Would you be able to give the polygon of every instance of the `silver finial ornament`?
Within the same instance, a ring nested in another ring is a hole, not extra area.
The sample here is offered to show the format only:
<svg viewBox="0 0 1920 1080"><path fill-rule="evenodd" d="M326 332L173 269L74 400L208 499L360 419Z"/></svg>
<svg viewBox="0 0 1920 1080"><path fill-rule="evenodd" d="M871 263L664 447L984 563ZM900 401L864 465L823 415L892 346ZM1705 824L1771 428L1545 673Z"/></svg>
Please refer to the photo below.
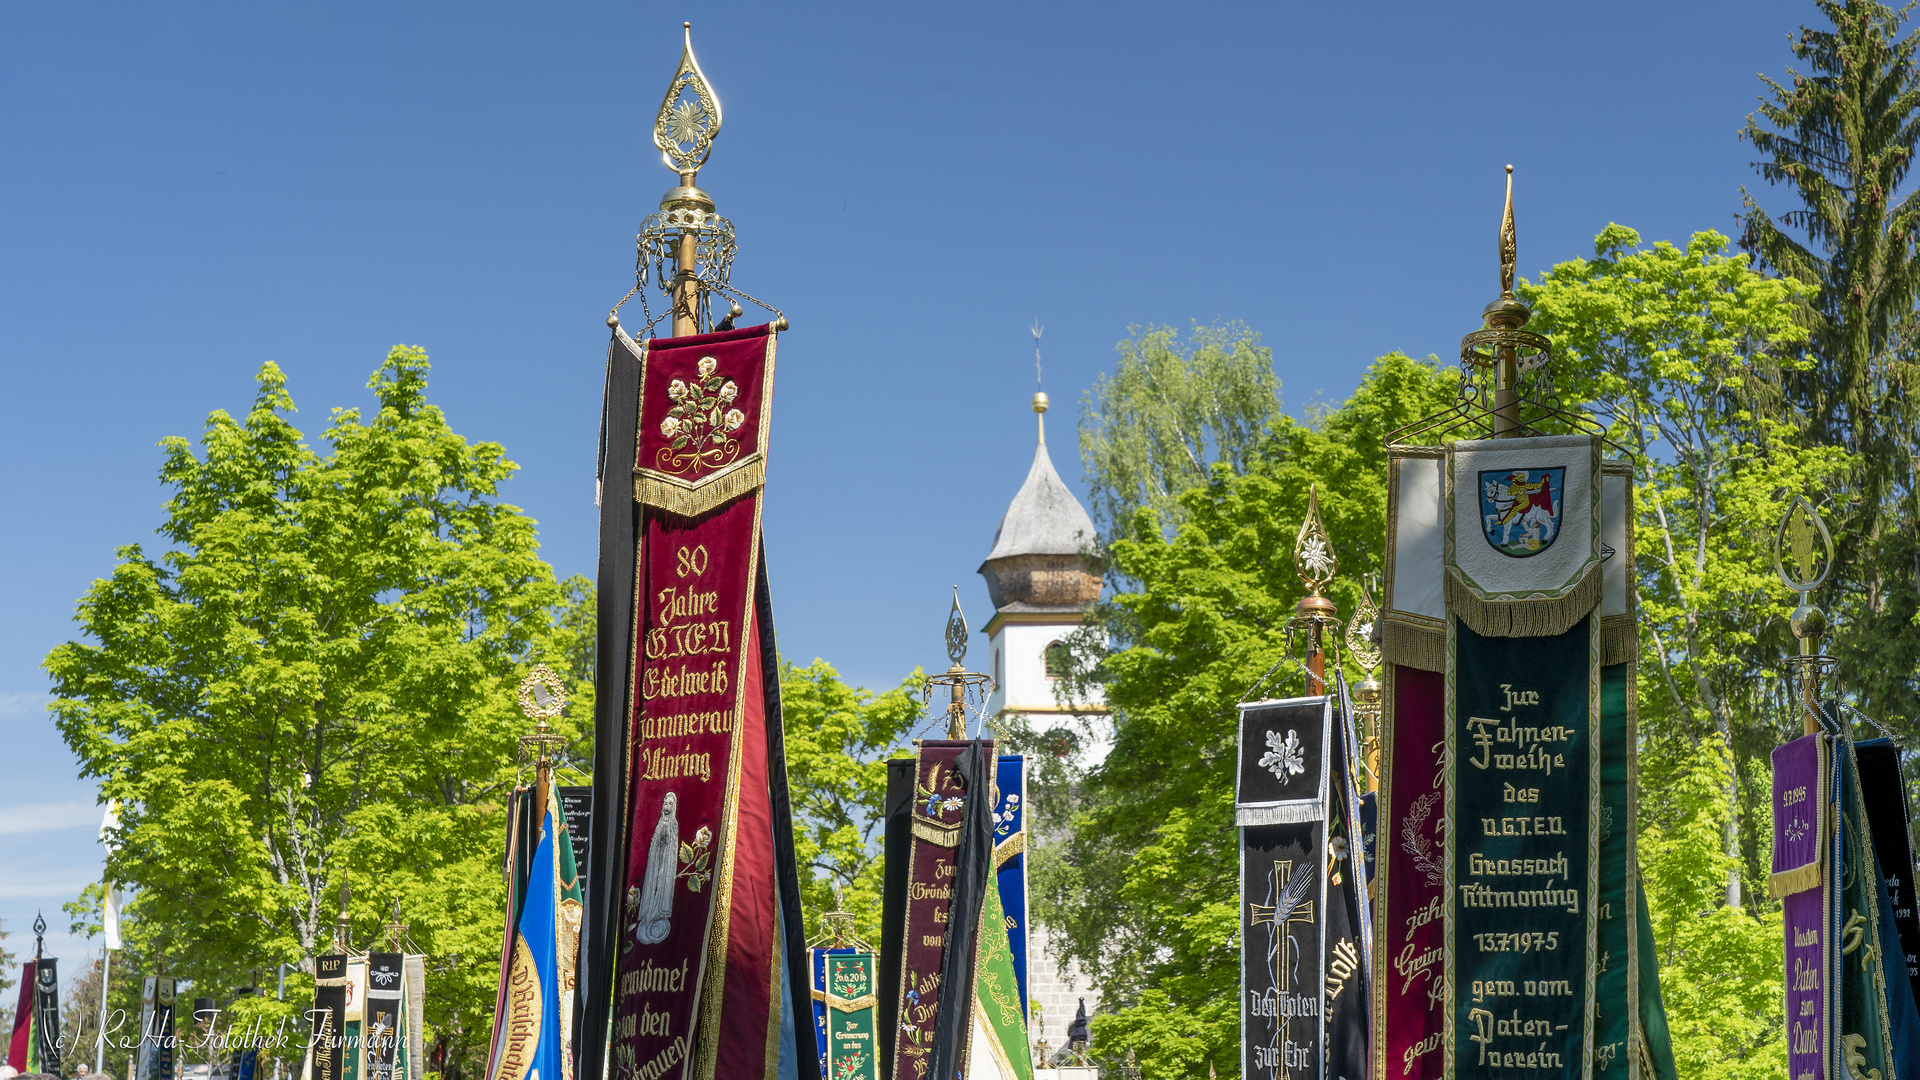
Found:
<svg viewBox="0 0 1920 1080"><path fill-rule="evenodd" d="M682 176L691 176L705 164L722 123L721 106L698 64L691 46L690 23L683 23L684 41L682 57L656 117L653 140L666 166Z"/></svg>

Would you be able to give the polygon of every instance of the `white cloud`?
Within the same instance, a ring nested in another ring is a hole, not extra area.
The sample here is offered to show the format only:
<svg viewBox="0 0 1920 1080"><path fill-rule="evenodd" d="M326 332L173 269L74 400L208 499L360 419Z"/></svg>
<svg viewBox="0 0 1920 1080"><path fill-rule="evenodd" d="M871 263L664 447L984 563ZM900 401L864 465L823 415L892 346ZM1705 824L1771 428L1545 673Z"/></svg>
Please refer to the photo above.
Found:
<svg viewBox="0 0 1920 1080"><path fill-rule="evenodd" d="M63 902L74 898L97 877L97 869L91 877L87 870L61 868L41 872L9 873L0 883L0 899L35 898L56 898ZM7 921L9 927L31 924L31 917L23 923L16 923L10 917Z"/></svg>
<svg viewBox="0 0 1920 1080"><path fill-rule="evenodd" d="M43 691L28 691L22 692L0 693L0 718L9 719L38 719L46 716L46 707L51 701L51 696Z"/></svg>
<svg viewBox="0 0 1920 1080"><path fill-rule="evenodd" d="M0 806L0 834L36 833L89 826L97 830L104 812L103 808L91 802L75 801L59 801Z"/></svg>

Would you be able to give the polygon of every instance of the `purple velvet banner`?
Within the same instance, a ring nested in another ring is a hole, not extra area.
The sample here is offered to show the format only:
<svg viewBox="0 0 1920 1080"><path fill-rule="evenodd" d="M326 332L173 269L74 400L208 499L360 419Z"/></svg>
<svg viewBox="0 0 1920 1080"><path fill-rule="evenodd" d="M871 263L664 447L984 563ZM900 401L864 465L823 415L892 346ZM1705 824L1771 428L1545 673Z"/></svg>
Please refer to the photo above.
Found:
<svg viewBox="0 0 1920 1080"><path fill-rule="evenodd" d="M1824 1064L1830 1014L1827 1003L1828 938L1825 906L1827 890L1821 887L1822 845L1828 831L1825 819L1828 752L1825 737L1816 733L1773 750L1773 786L1774 848L1770 891L1784 902L1786 1006L1788 1030L1788 1075L1793 1080L1817 1080L1826 1075Z"/></svg>

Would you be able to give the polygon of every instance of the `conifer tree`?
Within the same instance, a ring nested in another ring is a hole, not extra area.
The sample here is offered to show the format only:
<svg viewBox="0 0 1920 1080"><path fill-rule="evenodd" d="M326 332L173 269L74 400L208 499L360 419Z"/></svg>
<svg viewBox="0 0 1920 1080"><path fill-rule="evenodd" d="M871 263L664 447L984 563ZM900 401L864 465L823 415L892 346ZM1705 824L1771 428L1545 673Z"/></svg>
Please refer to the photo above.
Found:
<svg viewBox="0 0 1920 1080"><path fill-rule="evenodd" d="M1788 188L1802 205L1773 217L1745 189L1741 244L1763 265L1811 286L1802 312L1816 365L1785 373L1783 390L1813 440L1853 454L1853 466L1826 512L1841 546L1836 582L1845 631L1836 642L1869 709L1911 728L1917 714L1912 682L1920 652L1913 628L1917 547L1911 533L1920 397L1914 393L1914 304L1920 289L1920 192L1902 191L1920 141L1920 73L1915 62L1920 40L1905 31L1906 16L1872 0L1815 0L1832 28L1802 27L1790 38L1792 53L1808 70L1789 69L1787 82L1761 75L1766 92L1741 133L1763 156L1754 167L1769 184Z"/></svg>

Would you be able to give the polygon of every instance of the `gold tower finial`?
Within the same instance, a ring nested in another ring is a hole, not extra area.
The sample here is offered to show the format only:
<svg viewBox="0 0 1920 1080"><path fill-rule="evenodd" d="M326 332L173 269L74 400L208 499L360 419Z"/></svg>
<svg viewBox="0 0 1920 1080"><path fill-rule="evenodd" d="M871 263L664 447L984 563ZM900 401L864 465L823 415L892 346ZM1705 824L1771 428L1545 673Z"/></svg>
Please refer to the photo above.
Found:
<svg viewBox="0 0 1920 1080"><path fill-rule="evenodd" d="M1040 342L1044 329L1036 318L1030 330L1035 342L1036 390L1032 400L1032 407L1039 419L1038 437L1040 446L1045 446L1044 423L1044 415L1049 406L1049 400L1042 387L1042 372Z"/></svg>

